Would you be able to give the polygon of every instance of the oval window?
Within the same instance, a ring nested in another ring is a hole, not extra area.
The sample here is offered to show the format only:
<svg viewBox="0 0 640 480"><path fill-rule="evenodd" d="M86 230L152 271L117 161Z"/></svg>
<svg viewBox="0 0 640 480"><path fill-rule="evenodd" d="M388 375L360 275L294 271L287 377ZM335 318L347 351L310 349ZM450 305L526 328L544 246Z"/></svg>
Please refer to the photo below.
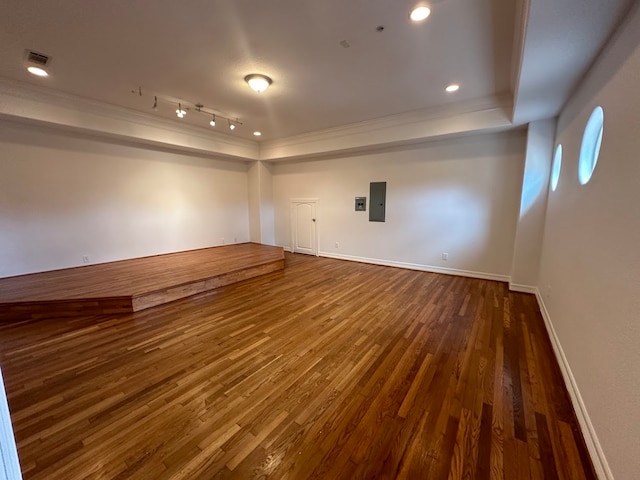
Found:
<svg viewBox="0 0 640 480"><path fill-rule="evenodd" d="M551 177L551 190L555 191L557 187L561 170L562 158L562 153L563 151L561 143L557 145L555 152L552 166Z"/></svg>
<svg viewBox="0 0 640 480"><path fill-rule="evenodd" d="M588 183L592 175L597 163L603 135L603 131L604 113L602 107L598 106L593 111L586 125L582 141L580 152L578 170L578 175L580 184L584 185Z"/></svg>

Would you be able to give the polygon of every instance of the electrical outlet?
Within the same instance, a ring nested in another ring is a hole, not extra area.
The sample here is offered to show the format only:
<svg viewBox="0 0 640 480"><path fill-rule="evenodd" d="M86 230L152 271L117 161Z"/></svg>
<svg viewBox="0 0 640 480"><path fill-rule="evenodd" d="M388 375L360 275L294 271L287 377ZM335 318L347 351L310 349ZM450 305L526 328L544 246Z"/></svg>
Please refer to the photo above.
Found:
<svg viewBox="0 0 640 480"><path fill-rule="evenodd" d="M335 248L339 248L339 242L335 242Z"/></svg>
<svg viewBox="0 0 640 480"><path fill-rule="evenodd" d="M225 238L223 238L225 237L221 238L221 245L224 245L225 243Z"/></svg>
<svg viewBox="0 0 640 480"><path fill-rule="evenodd" d="M442 254L442 260L447 261L448 259L448 253L444 252Z"/></svg>
<svg viewBox="0 0 640 480"><path fill-rule="evenodd" d="M84 264L88 264L89 262L89 255L82 255L82 261Z"/></svg>

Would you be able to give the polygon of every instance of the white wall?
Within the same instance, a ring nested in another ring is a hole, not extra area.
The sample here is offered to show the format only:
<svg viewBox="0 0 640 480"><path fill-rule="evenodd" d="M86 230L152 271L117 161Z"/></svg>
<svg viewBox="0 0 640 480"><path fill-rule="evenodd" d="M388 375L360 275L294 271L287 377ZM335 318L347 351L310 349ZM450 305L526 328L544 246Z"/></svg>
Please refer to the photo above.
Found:
<svg viewBox="0 0 640 480"><path fill-rule="evenodd" d="M211 159L111 143L100 140L69 135L60 131L0 121L0 273L1 277L80 265L85 254L90 256L90 264L169 252L219 245L223 237L226 243L249 241L247 174L247 163Z"/></svg>
<svg viewBox="0 0 640 480"><path fill-rule="evenodd" d="M261 243L262 234L261 227L261 194L260 167L261 162L255 161L250 164L248 170L248 196L249 218L250 241L256 243Z"/></svg>
<svg viewBox="0 0 640 480"><path fill-rule="evenodd" d="M557 190L549 194L539 282L544 308L559 342L566 375L572 379L579 412L588 428L584 429L595 441L594 450L598 450L598 439L603 454L595 459L602 477L623 480L640 478L640 289L640 99L638 89L640 83L640 4L636 4L625 25L597 62L560 115L556 140L564 145L563 163ZM593 108L600 104L605 111L604 130L600 158L590 183L582 187L578 181L578 159L583 129Z"/></svg>
<svg viewBox="0 0 640 480"><path fill-rule="evenodd" d="M543 234L554 137L556 124L555 120L536 121L528 125L525 167L522 182L522 193L520 203L520 210L515 238L514 253L511 270L510 289L533 293L537 284Z"/></svg>
<svg viewBox="0 0 640 480"><path fill-rule="evenodd" d="M274 218L272 196L272 175L269 167L265 162L259 161L255 161L250 164L248 172L249 206L250 240L255 243L260 243L268 245L273 245L275 241L274 232Z"/></svg>
<svg viewBox="0 0 640 480"><path fill-rule="evenodd" d="M272 165L276 244L290 245L290 226L289 211L290 199L296 197L314 197L319 199L318 224L320 254L372 260L417 268L458 270L507 279L510 272L524 163L525 132L517 132L464 137L396 150L335 159ZM354 212L354 197L369 196L369 184L373 181L387 181L386 223L368 222L368 212ZM443 252L450 254L448 262L440 259Z"/></svg>

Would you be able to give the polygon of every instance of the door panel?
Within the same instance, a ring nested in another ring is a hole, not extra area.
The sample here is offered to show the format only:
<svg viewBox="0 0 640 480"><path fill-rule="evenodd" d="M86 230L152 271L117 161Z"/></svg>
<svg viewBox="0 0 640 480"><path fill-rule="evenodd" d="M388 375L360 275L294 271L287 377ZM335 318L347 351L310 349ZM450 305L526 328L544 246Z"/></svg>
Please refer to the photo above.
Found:
<svg viewBox="0 0 640 480"><path fill-rule="evenodd" d="M293 252L316 255L317 251L316 206L316 202L308 201L292 201L292 230Z"/></svg>

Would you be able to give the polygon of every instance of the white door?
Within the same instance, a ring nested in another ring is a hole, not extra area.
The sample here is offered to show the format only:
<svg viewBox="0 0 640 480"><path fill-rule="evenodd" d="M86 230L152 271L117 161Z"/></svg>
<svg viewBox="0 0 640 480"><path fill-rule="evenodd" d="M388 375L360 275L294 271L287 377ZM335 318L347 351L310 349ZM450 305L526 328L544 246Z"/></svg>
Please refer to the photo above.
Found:
<svg viewBox="0 0 640 480"><path fill-rule="evenodd" d="M299 200L295 199L291 201L291 212L292 252L317 255L317 219L316 215L317 205L317 200Z"/></svg>

